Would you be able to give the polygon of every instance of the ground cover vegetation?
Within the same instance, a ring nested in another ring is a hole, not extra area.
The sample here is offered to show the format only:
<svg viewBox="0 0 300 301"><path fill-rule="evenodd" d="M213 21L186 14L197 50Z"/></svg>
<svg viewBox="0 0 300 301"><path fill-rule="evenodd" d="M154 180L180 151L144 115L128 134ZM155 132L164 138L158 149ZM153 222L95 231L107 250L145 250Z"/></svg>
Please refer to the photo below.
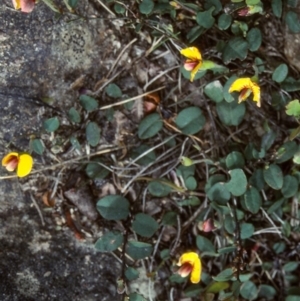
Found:
<svg viewBox="0 0 300 301"><path fill-rule="evenodd" d="M108 75L93 91L84 86L78 89L78 98L63 116L57 116L50 108L40 135L31 137L27 155L10 149L1 164L10 172L16 170L16 176L26 177L52 169L54 176L50 186L42 196L45 206L53 207L59 198L71 200L82 213L101 226L101 236L94 232L95 248L100 252L111 252L122 265L122 273L116 276L119 292L124 300L136 301L149 300L300 300L299 278L300 240L299 190L300 172L299 127L300 109L299 99L300 83L299 72L286 61L280 46L272 53L268 51L268 44L277 39L274 32L285 26L293 33L300 33L299 15L294 11L298 1L220 0L186 1L147 0L125 1L104 0L98 2L110 19L122 21L121 25L132 37L117 55ZM42 5L48 5L57 15L67 13L77 17L76 7L81 0L65 0L61 3L44 0L37 4L32 0L13 0L14 7L28 13ZM145 64L154 65L152 72L136 94L126 87L121 79L129 75L132 69ZM131 69L117 65L122 57L139 38L147 42L146 52L131 62ZM60 186L74 174L81 173L81 182L74 185L62 196ZM69 217L69 225L79 240L84 236ZM171 67L160 61L164 56L171 57ZM32 158L45 164L32 169ZM91 188L94 193L82 193L78 186ZM82 206L78 199L84 197L91 202ZM265 29L268 23L272 24L271 32ZM134 282L139 283L139 291L132 286ZM164 70L154 67L161 63ZM94 207L100 216L94 214Z"/></svg>

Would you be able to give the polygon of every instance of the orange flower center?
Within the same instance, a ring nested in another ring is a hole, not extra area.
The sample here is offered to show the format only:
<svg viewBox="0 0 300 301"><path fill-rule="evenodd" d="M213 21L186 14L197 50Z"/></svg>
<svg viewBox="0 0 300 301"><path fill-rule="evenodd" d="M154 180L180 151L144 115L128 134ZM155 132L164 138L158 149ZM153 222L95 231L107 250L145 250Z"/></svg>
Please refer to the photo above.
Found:
<svg viewBox="0 0 300 301"><path fill-rule="evenodd" d="M18 157L14 156L12 156L7 163L5 167L6 167L7 171L14 171L17 167L19 162Z"/></svg>
<svg viewBox="0 0 300 301"><path fill-rule="evenodd" d="M193 269L193 265L188 262L185 262L180 268L177 272L181 277L185 277L189 275L192 271Z"/></svg>
<svg viewBox="0 0 300 301"><path fill-rule="evenodd" d="M188 71L192 71L199 63L199 61L195 60L191 60L189 59L185 61L184 65L184 69Z"/></svg>

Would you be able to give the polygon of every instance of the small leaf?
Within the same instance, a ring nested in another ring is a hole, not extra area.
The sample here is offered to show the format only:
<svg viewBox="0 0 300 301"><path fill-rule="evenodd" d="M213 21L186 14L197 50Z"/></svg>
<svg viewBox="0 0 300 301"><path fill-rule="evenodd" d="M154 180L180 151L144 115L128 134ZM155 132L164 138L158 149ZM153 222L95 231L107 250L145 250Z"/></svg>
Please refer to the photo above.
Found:
<svg viewBox="0 0 300 301"><path fill-rule="evenodd" d="M267 151L267 149L268 151L274 142L277 136L277 134L271 129L263 135L261 145L262 148Z"/></svg>
<svg viewBox="0 0 300 301"><path fill-rule="evenodd" d="M263 298L265 298L267 300L274 300L277 293L275 289L272 286L263 284L259 286L258 291L258 297Z"/></svg>
<svg viewBox="0 0 300 301"><path fill-rule="evenodd" d="M81 95L79 99L79 102L82 107L88 112L90 112L98 108L98 102L93 98L87 95Z"/></svg>
<svg viewBox="0 0 300 301"><path fill-rule="evenodd" d="M60 14L61 13L60 10L54 2L53 0L42 0L49 8L55 12Z"/></svg>
<svg viewBox="0 0 300 301"><path fill-rule="evenodd" d="M177 116L175 120L176 125L182 132L183 133L187 135L191 135L195 134L200 131L203 127L205 123L205 118L200 108L196 107L188 107L180 112Z"/></svg>
<svg viewBox="0 0 300 301"><path fill-rule="evenodd" d="M125 271L125 276L128 281L131 281L137 279L139 276L139 271L131 267L128 267Z"/></svg>
<svg viewBox="0 0 300 301"><path fill-rule="evenodd" d="M124 238L122 234L123 233L121 233L117 231L110 231L98 239L95 245L95 247L98 251L105 252L112 252L119 248L123 243Z"/></svg>
<svg viewBox="0 0 300 301"><path fill-rule="evenodd" d="M276 17L281 18L282 12L282 0L272 0L271 7L272 5L272 10L274 14Z"/></svg>
<svg viewBox="0 0 300 301"><path fill-rule="evenodd" d="M223 50L222 58L224 63L227 64L232 60L238 59L243 60L247 57L248 51L248 43L243 38L239 37L235 37L231 39L230 39Z"/></svg>
<svg viewBox="0 0 300 301"><path fill-rule="evenodd" d="M275 190L278 190L282 188L283 184L283 174L279 166L275 164L271 164L263 170L264 179L267 184L272 188Z"/></svg>
<svg viewBox="0 0 300 301"><path fill-rule="evenodd" d="M282 163L287 161L291 159L295 154L298 150L298 146L296 142L294 141L289 141L285 143L277 150L276 155L276 160L275 158L276 163Z"/></svg>
<svg viewBox="0 0 300 301"><path fill-rule="evenodd" d="M75 123L79 123L81 122L81 118L79 113L73 106L68 112L68 117L71 121L71 122Z"/></svg>
<svg viewBox="0 0 300 301"><path fill-rule="evenodd" d="M264 187L265 181L264 183L263 170L261 169L256 169L253 173L249 180L249 184L253 186L259 190L259 191L263 189Z"/></svg>
<svg viewBox="0 0 300 301"><path fill-rule="evenodd" d="M44 145L40 139L33 139L31 142L31 147L34 152L40 155L42 155L44 151L45 148Z"/></svg>
<svg viewBox="0 0 300 301"><path fill-rule="evenodd" d="M93 147L97 146L100 140L100 129L98 125L94 122L89 122L86 128L86 137L89 144Z"/></svg>
<svg viewBox="0 0 300 301"><path fill-rule="evenodd" d="M59 127L60 124L58 118L56 117L52 117L54 118L50 118L44 121L43 126L44 129L48 132L52 132L56 131Z"/></svg>
<svg viewBox="0 0 300 301"><path fill-rule="evenodd" d="M167 213L163 216L162 223L164 225L168 225L172 226L176 225L177 221L177 213L173 211L168 211L170 212L165 212Z"/></svg>
<svg viewBox="0 0 300 301"><path fill-rule="evenodd" d="M150 182L148 186L148 189L150 193L152 196L163 197L168 195L172 190L173 189L169 186L165 184L161 181L157 180L153 180L155 181Z"/></svg>
<svg viewBox="0 0 300 301"><path fill-rule="evenodd" d="M152 149L152 151L148 151L151 149L148 145L141 144L143 145L141 145L137 147L132 149L131 155L132 159L135 159L145 153L147 153L135 162L138 164L143 165L147 165L155 161L156 157L155 153Z"/></svg>
<svg viewBox="0 0 300 301"><path fill-rule="evenodd" d="M205 9L207 10L213 8L213 15L217 15L218 13L222 11L222 4L220 0L206 0L204 6Z"/></svg>
<svg viewBox="0 0 300 301"><path fill-rule="evenodd" d="M271 214L280 208L281 208L283 203L284 203L285 199L283 198L279 200L272 204L267 211L268 214Z"/></svg>
<svg viewBox="0 0 300 301"><path fill-rule="evenodd" d="M216 251L214 246L210 240L203 236L197 235L196 240L196 244L198 248L201 252L208 252L215 253Z"/></svg>
<svg viewBox="0 0 300 301"><path fill-rule="evenodd" d="M245 239L250 238L253 234L255 229L253 225L249 223L242 223L241 226L241 239Z"/></svg>
<svg viewBox="0 0 300 301"><path fill-rule="evenodd" d="M147 257L150 256L153 250L153 249L152 245L147 243L136 241L129 241L127 245L126 252L127 254L135 260L142 259Z"/></svg>
<svg viewBox="0 0 300 301"><path fill-rule="evenodd" d="M108 195L98 201L97 204L97 209L103 218L104 218L108 220L120 220L125 219L128 217L129 213L129 203L127 199L119 195Z"/></svg>
<svg viewBox="0 0 300 301"><path fill-rule="evenodd" d="M248 31L247 36L246 38L249 44L249 50L252 51L257 51L261 45L262 41L262 36L261 31L257 28L252 28L252 29Z"/></svg>
<svg viewBox="0 0 300 301"><path fill-rule="evenodd" d="M206 85L204 89L204 93L212 100L217 103L222 101L223 99L223 87L220 81L218 80L216 80Z"/></svg>
<svg viewBox="0 0 300 301"><path fill-rule="evenodd" d="M110 84L105 88L105 92L109 97L116 98L120 98L122 96L122 92L118 86L116 84L112 83Z"/></svg>
<svg viewBox="0 0 300 301"><path fill-rule="evenodd" d="M244 117L246 110L245 104L243 103L238 104L237 101L234 101L229 103L225 101L216 104L217 113L221 121L224 125L233 126L238 126L242 121Z"/></svg>
<svg viewBox="0 0 300 301"><path fill-rule="evenodd" d="M154 136L162 129L163 125L163 123L159 114L158 113L154 113L145 117L140 123L138 129L138 135L140 139L146 139L150 138Z"/></svg>
<svg viewBox="0 0 300 301"><path fill-rule="evenodd" d="M216 183L208 190L207 195L210 200L213 201L217 202L218 204L225 205L229 200L231 196L230 193L224 183Z"/></svg>
<svg viewBox="0 0 300 301"><path fill-rule="evenodd" d="M280 64L274 71L272 75L272 80L273 80L278 83L279 83L283 82L286 78L288 74L288 66L285 64Z"/></svg>
<svg viewBox="0 0 300 301"><path fill-rule="evenodd" d="M258 294L258 290L255 284L251 281L247 281L243 283L240 288L240 292L241 296L247 300L253 300L257 298Z"/></svg>
<svg viewBox="0 0 300 301"><path fill-rule="evenodd" d="M225 13L221 15L220 16L218 19L218 25L219 29L224 30L228 29L230 27L232 20L232 19L231 15L225 14Z"/></svg>
<svg viewBox="0 0 300 301"><path fill-rule="evenodd" d="M251 213L256 214L258 213L260 208L262 205L262 200L260 195L258 191L255 187L250 187L246 192L244 196L245 202L246 207Z"/></svg>
<svg viewBox="0 0 300 301"><path fill-rule="evenodd" d="M131 293L129 296L129 300L132 301L147 301L143 296L137 293Z"/></svg>
<svg viewBox="0 0 300 301"><path fill-rule="evenodd" d="M138 234L144 237L150 238L158 229L159 227L159 225L154 218L147 214L141 213L137 213L139 214L136 214L133 222L132 225L133 230Z"/></svg>
<svg viewBox="0 0 300 301"><path fill-rule="evenodd" d="M291 261L287 263L283 266L283 270L286 272L292 272L298 269L299 263L300 262Z"/></svg>
<svg viewBox="0 0 300 301"><path fill-rule="evenodd" d="M139 5L139 9L142 14L146 14L147 15L151 13L154 7L154 2L151 0L143 0Z"/></svg>
<svg viewBox="0 0 300 301"><path fill-rule="evenodd" d="M78 4L78 0L68 0L68 2L71 8L75 8L77 5Z"/></svg>
<svg viewBox="0 0 300 301"><path fill-rule="evenodd" d="M246 190L247 186L247 179L245 174L243 170L241 169L234 169L229 171L231 178L229 182L225 184L226 188L235 196L240 196L244 194Z"/></svg>
<svg viewBox="0 0 300 301"><path fill-rule="evenodd" d="M234 75L230 77L227 81L224 86L223 92L224 98L228 103L233 102L235 99L232 94L233 93L229 93L229 90L231 85L238 77L235 75Z"/></svg>
<svg viewBox="0 0 300 301"><path fill-rule="evenodd" d="M290 101L286 107L286 114L290 116L293 116L297 118L300 117L300 104L298 99L297 99Z"/></svg>
<svg viewBox="0 0 300 301"><path fill-rule="evenodd" d="M214 12L214 7L211 7L211 8L207 10L202 12L198 12L196 18L197 23L201 26L207 29L211 28L214 24L215 23L215 19L212 15L213 10Z"/></svg>
<svg viewBox="0 0 300 301"><path fill-rule="evenodd" d="M235 151L234 151L227 155L226 160L226 166L228 169L243 168L245 164L245 161L243 156L242 153Z"/></svg>
<svg viewBox="0 0 300 301"><path fill-rule="evenodd" d="M299 187L298 181L296 177L290 175L286 175L283 180L283 185L281 191L283 195L285 198L289 198L295 195L298 191L298 185Z"/></svg>
<svg viewBox="0 0 300 301"><path fill-rule="evenodd" d="M101 160L93 161L87 164L85 171L88 177L92 179L103 179L111 172L101 164Z"/></svg>
<svg viewBox="0 0 300 301"><path fill-rule="evenodd" d="M298 18L298 14L294 11L289 11L286 13L285 20L285 21L289 28L292 33L299 33L300 31L300 22Z"/></svg>
<svg viewBox="0 0 300 301"><path fill-rule="evenodd" d="M221 291L225 290L230 286L228 282L214 282L210 284L209 284L206 289L206 292L217 294L218 293Z"/></svg>
<svg viewBox="0 0 300 301"><path fill-rule="evenodd" d="M233 274L233 270L232 268L228 268L224 270L217 275L217 276L213 277L212 276L213 280L220 282L223 282L229 280L234 276Z"/></svg>

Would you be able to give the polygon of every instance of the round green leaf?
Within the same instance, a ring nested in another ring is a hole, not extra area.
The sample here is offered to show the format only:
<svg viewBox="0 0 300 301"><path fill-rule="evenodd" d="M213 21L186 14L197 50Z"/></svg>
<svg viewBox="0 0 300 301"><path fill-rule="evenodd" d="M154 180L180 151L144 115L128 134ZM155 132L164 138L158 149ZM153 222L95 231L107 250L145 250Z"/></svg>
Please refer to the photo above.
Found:
<svg viewBox="0 0 300 301"><path fill-rule="evenodd" d="M150 193L152 196L161 197L167 196L172 190L173 189L169 186L165 184L161 181L157 180L153 180L155 181L150 182L148 186L148 189Z"/></svg>
<svg viewBox="0 0 300 301"><path fill-rule="evenodd" d="M272 204L267 211L268 214L271 214L280 208L281 208L281 207L285 200L284 198L281 199Z"/></svg>
<svg viewBox="0 0 300 301"><path fill-rule="evenodd" d="M234 75L230 77L227 81L224 86L223 93L223 94L225 101L229 103L234 101L235 99L232 94L233 93L229 93L229 90L231 85L238 77L235 75Z"/></svg>
<svg viewBox="0 0 300 301"><path fill-rule="evenodd" d="M91 162L87 164L85 171L88 177L89 177L92 179L104 179L110 172L109 170L102 165L100 160L94 161L96 162Z"/></svg>
<svg viewBox="0 0 300 301"><path fill-rule="evenodd" d="M216 251L214 246L210 240L203 236L197 235L196 240L196 244L198 248L201 252L208 252L215 253Z"/></svg>
<svg viewBox="0 0 300 301"><path fill-rule="evenodd" d="M212 100L217 103L222 101L223 99L223 87L220 81L218 80L216 80L206 85L204 89L204 93Z"/></svg>
<svg viewBox="0 0 300 301"><path fill-rule="evenodd" d="M285 64L280 64L275 70L273 74L272 75L272 80L279 83L283 82L286 78L288 74L288 66Z"/></svg>
<svg viewBox="0 0 300 301"><path fill-rule="evenodd" d="M226 160L226 166L228 169L243 168L245 164L244 155L243 157L242 153L235 151L234 151L227 155Z"/></svg>
<svg viewBox="0 0 300 301"><path fill-rule="evenodd" d="M263 135L261 143L261 147L265 150L271 149L270 148L274 142L277 136L276 132L271 129Z"/></svg>
<svg viewBox="0 0 300 301"><path fill-rule="evenodd" d="M88 112L90 112L98 108L98 102L93 98L87 95L81 95L79 99L80 105Z"/></svg>
<svg viewBox="0 0 300 301"><path fill-rule="evenodd" d="M86 128L86 138L88 143L93 147L97 146L100 140L100 129L98 125L94 122L89 122Z"/></svg>
<svg viewBox="0 0 300 301"><path fill-rule="evenodd" d="M238 104L237 101L234 101L229 103L225 101L216 104L217 113L221 121L224 125L231 126L235 126L239 125L242 121L244 117L246 110L245 104L243 103Z"/></svg>
<svg viewBox="0 0 300 301"><path fill-rule="evenodd" d="M213 10L214 12L214 7L211 7L211 8L202 12L198 12L196 18L196 22L201 26L207 29L211 28L214 24L215 23L215 19L212 15Z"/></svg>
<svg viewBox="0 0 300 301"><path fill-rule="evenodd" d="M131 293L129 296L129 300L132 301L147 301L143 296L137 293Z"/></svg>
<svg viewBox="0 0 300 301"><path fill-rule="evenodd" d="M235 37L231 39L227 42L227 43L223 50L222 56L223 60L224 63L227 64L232 60L238 59L243 60L247 57L248 51L248 42L242 38L240 37Z"/></svg>
<svg viewBox="0 0 300 301"><path fill-rule="evenodd" d="M299 33L300 31L300 22L298 18L298 14L294 11L289 11L286 13L285 20L285 21L289 28L292 33Z"/></svg>
<svg viewBox="0 0 300 301"><path fill-rule="evenodd" d="M126 12L126 8L122 5L118 3L115 3L114 6L114 11L119 14L124 14Z"/></svg>
<svg viewBox="0 0 300 301"><path fill-rule="evenodd" d="M107 219L108 220L120 220L125 219L128 217L129 213L129 203L127 199L119 195L108 195L101 199L97 202L97 209L103 218Z"/></svg>
<svg viewBox="0 0 300 301"><path fill-rule="evenodd" d="M149 152L148 152L150 148L148 145L140 145L132 150L131 155L132 159L135 159L143 154L147 152L147 154L143 156L138 160L137 159L136 163L142 165L147 165L155 161L156 157L155 153L153 150Z"/></svg>
<svg viewBox="0 0 300 301"><path fill-rule="evenodd" d="M236 224L234 220L231 215L227 214L228 215L225 215L224 223L225 229L229 234L233 234L235 232L236 228Z"/></svg>
<svg viewBox="0 0 300 301"><path fill-rule="evenodd" d="M196 179L192 176L191 176L186 179L185 180L185 185L188 190L192 190L191 191L196 189L197 187L197 183Z"/></svg>
<svg viewBox="0 0 300 301"><path fill-rule="evenodd" d="M50 118L44 121L43 126L44 129L48 132L52 132L56 131L59 127L60 124L58 118L56 117L52 117L54 118Z"/></svg>
<svg viewBox="0 0 300 301"><path fill-rule="evenodd" d="M168 225L173 226L177 224L177 216L178 214L176 212L172 211L168 212L165 212L167 213L163 216L162 223L164 225Z"/></svg>
<svg viewBox="0 0 300 301"><path fill-rule="evenodd" d="M289 198L295 195L298 191L298 181L296 177L289 175L288 175L284 177L283 181L283 185L281 191L283 195L285 198Z"/></svg>
<svg viewBox="0 0 300 301"><path fill-rule="evenodd" d="M267 167L263 170L263 174L265 182L272 188L276 190L278 190L282 188L283 184L283 174L279 166L275 164L271 164L271 165Z"/></svg>
<svg viewBox="0 0 300 301"><path fill-rule="evenodd" d="M220 16L218 19L218 25L219 29L224 30L228 29L230 27L232 20L232 19L231 15L225 14L225 13L221 15Z"/></svg>
<svg viewBox="0 0 300 301"><path fill-rule="evenodd" d="M241 226L241 239L245 239L250 238L253 234L255 229L253 225L249 223L242 223Z"/></svg>
<svg viewBox="0 0 300 301"><path fill-rule="evenodd" d="M217 15L218 13L222 11L222 4L220 0L207 0L209 1L205 1L204 8L207 10L213 8L213 15Z"/></svg>
<svg viewBox="0 0 300 301"><path fill-rule="evenodd" d="M205 123L205 118L202 113L201 109L197 107L188 107L180 112L175 120L175 123L177 126L182 132L183 133L187 135L192 135L200 131L203 127Z"/></svg>
<svg viewBox="0 0 300 301"><path fill-rule="evenodd" d="M259 191L254 187L250 187L246 192L244 196L245 202L246 207L251 213L256 214L258 213L260 208L262 204L262 200Z"/></svg>
<svg viewBox="0 0 300 301"><path fill-rule="evenodd" d="M265 300L270 300L270 301L275 299L275 295L278 293L276 291L272 286L263 284L259 286L258 293L258 297L263 298L267 299Z"/></svg>
<svg viewBox="0 0 300 301"><path fill-rule="evenodd" d="M286 106L286 114L290 116L293 116L297 118L300 116L300 104L298 99L293 99L295 100L291 100Z"/></svg>
<svg viewBox="0 0 300 301"><path fill-rule="evenodd" d="M143 0L139 5L139 9L142 14L146 14L147 15L151 13L154 7L154 2L151 0Z"/></svg>
<svg viewBox="0 0 300 301"><path fill-rule="evenodd" d="M246 38L249 44L249 50L252 51L257 51L261 45L262 41L262 36L261 31L257 28L252 28L252 29L248 31L247 36Z"/></svg>
<svg viewBox="0 0 300 301"><path fill-rule="evenodd" d="M149 215L143 213L139 213L137 214L136 214L133 222L132 225L133 230L138 234L144 237L150 238L156 232L159 227L159 225L154 218L153 218Z"/></svg>
<svg viewBox="0 0 300 301"><path fill-rule="evenodd" d="M218 276L212 277L213 279L214 280L218 282L223 282L229 280L234 276L233 274L233 270L232 268L228 268L224 270L217 275Z"/></svg>
<svg viewBox="0 0 300 301"><path fill-rule="evenodd" d="M261 169L256 169L253 173L249 180L249 184L252 186L253 186L259 190L259 191L263 189L264 187L264 183L263 170Z"/></svg>
<svg viewBox="0 0 300 301"><path fill-rule="evenodd" d="M81 146L77 138L73 136L71 136L69 140L70 140L70 142L75 149L80 150L81 148Z"/></svg>
<svg viewBox="0 0 300 301"><path fill-rule="evenodd" d="M140 123L138 129L138 135L140 139L146 139L150 138L154 136L162 129L163 125L163 123L159 114L158 113L154 113L145 117Z"/></svg>
<svg viewBox="0 0 300 301"><path fill-rule="evenodd" d="M98 251L105 252L110 252L114 251L120 247L122 244L124 239L123 234L117 231L110 231L98 239L95 245L95 247Z"/></svg>
<svg viewBox="0 0 300 301"><path fill-rule="evenodd" d="M226 188L235 196L240 196L244 194L246 190L247 186L247 179L245 174L243 170L241 169L234 169L229 171L231 178L229 182L225 184Z"/></svg>
<svg viewBox="0 0 300 301"><path fill-rule="evenodd" d="M36 153L40 155L42 155L44 151L44 145L40 139L33 139L31 142L31 149Z"/></svg>
<svg viewBox="0 0 300 301"><path fill-rule="evenodd" d="M127 254L135 260L142 259L151 255L153 249L152 245L147 243L136 241L129 241L127 245L126 252Z"/></svg>
<svg viewBox="0 0 300 301"><path fill-rule="evenodd" d="M285 143L277 150L276 154L276 158L275 162L278 163L282 163L287 161L293 157L298 150L298 146L296 142L294 141L289 141Z"/></svg>
<svg viewBox="0 0 300 301"><path fill-rule="evenodd" d="M71 122L75 123L79 123L81 122L81 118L79 113L73 106L68 112L68 117L71 121Z"/></svg>
<svg viewBox="0 0 300 301"><path fill-rule="evenodd" d="M251 281L247 281L243 283L240 288L240 292L241 296L247 300L253 300L257 298L258 294L258 290L256 285Z"/></svg>
<svg viewBox="0 0 300 301"><path fill-rule="evenodd" d="M227 282L215 282L207 286L206 291L206 292L211 293L217 294L218 293L221 291L222 291L228 288L229 287L229 283Z"/></svg>
<svg viewBox="0 0 300 301"><path fill-rule="evenodd" d="M208 190L207 195L210 200L213 201L217 202L218 204L225 205L229 200L231 196L230 193L224 183L216 183Z"/></svg>
<svg viewBox="0 0 300 301"><path fill-rule="evenodd" d="M298 269L299 264L300 263L295 261L291 261L287 263L283 266L283 270L286 272L292 272Z"/></svg>
<svg viewBox="0 0 300 301"><path fill-rule="evenodd" d="M112 83L110 84L105 88L105 92L109 97L116 98L120 98L122 96L122 92L118 86L116 84Z"/></svg>
<svg viewBox="0 0 300 301"><path fill-rule="evenodd" d="M131 267L128 267L125 271L125 276L128 281L131 281L137 279L139 277L139 273L138 270L135 269Z"/></svg>

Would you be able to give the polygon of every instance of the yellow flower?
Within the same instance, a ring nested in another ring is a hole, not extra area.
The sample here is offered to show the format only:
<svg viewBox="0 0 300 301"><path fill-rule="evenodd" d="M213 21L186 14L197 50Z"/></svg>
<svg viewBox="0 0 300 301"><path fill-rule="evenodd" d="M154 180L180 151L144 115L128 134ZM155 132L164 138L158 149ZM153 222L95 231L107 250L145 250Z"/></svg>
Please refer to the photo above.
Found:
<svg viewBox="0 0 300 301"><path fill-rule="evenodd" d="M187 59L184 64L184 68L188 71L191 71L191 76L190 80L192 83L196 74L200 68L202 64L202 57L200 51L195 47L189 47L184 49L183 48L180 52L183 56L187 57Z"/></svg>
<svg viewBox="0 0 300 301"><path fill-rule="evenodd" d="M28 154L21 154L14 152L12 152L8 154L2 159L2 166L4 166L7 170L8 171L13 171L17 168L17 176L20 177L24 177L30 173L33 165L33 158Z"/></svg>
<svg viewBox="0 0 300 301"><path fill-rule="evenodd" d="M14 7L16 10L21 9L22 12L29 13L34 9L35 3L37 1L33 0L12 0Z"/></svg>
<svg viewBox="0 0 300 301"><path fill-rule="evenodd" d="M229 92L230 93L234 92L235 91L240 92L239 98L238 101L239 103L245 100L246 100L251 93L253 93L253 101L257 102L257 106L259 107L261 106L260 99L260 88L257 83L256 83L249 78L240 78L236 80L235 80L230 87Z"/></svg>
<svg viewBox="0 0 300 301"><path fill-rule="evenodd" d="M202 267L200 258L198 254L194 252L188 252L183 254L180 258L178 264L177 262L177 266L181 266L177 272L181 277L185 277L191 274L190 279L192 283L199 283L201 278L201 273Z"/></svg>

